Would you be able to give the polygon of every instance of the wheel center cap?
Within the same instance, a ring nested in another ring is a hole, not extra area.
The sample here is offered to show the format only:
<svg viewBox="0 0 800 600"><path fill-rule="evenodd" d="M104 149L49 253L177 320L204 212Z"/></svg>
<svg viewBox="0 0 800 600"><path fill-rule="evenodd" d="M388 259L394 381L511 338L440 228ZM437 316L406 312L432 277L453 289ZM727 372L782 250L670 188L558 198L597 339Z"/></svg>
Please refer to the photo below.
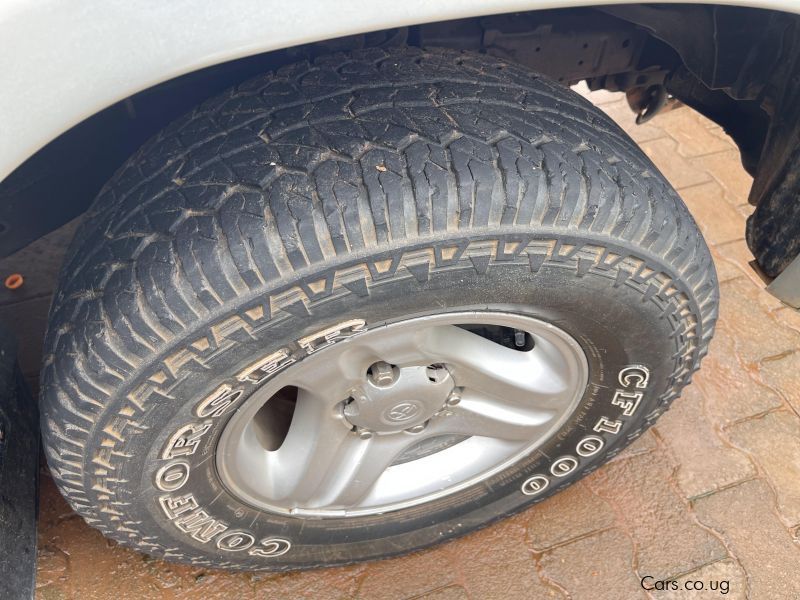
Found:
<svg viewBox="0 0 800 600"><path fill-rule="evenodd" d="M351 391L352 398L344 407L344 415L352 425L377 433L391 433L404 430L424 423L443 407L454 386L452 378L445 367L411 366L399 368L394 366L393 376L385 375L381 378L373 376L367 378L364 384Z"/></svg>
<svg viewBox="0 0 800 600"><path fill-rule="evenodd" d="M424 407L421 402L411 401L409 402L402 402L395 405L384 411L382 415L383 421L390 424L399 423L404 423L415 418L424 411Z"/></svg>

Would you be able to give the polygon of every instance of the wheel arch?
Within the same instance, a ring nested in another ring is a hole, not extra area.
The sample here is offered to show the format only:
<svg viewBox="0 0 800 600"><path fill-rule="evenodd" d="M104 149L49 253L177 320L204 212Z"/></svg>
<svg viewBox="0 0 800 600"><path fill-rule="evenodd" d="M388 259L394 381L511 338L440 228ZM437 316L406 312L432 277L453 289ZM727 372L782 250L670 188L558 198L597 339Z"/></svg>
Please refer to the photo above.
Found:
<svg viewBox="0 0 800 600"><path fill-rule="evenodd" d="M184 0L165 4L144 0L134 3L81 0L80 8L50 0L29 0L7 3L0 7L0 80L6 82L0 105L5 130L0 152L0 255L7 255L80 214L114 170L147 138L195 103L261 70L275 66L295 48L336 38L436 22L465 23L477 17L532 10L538 15L549 9L595 7L590 0L481 0L428 2L417 0L401 2L355 0L342 6L317 0L296 0L288 10L253 0L198 4ZM681 20L672 21L667 43L692 73L686 98L680 98L718 122L727 114L729 123L741 122L740 102L730 103L730 92L715 81L703 81L703 65L694 65L685 52L695 52L704 29L695 22L681 30ZM599 7L594 11L649 32L650 37L664 41L650 6L621 2L623 6ZM750 0L732 5L750 7L800 12L800 3L792 1ZM762 147L766 124L757 133L745 132L740 145L746 155L746 143ZM718 93L713 100L694 93L696 80ZM702 10L712 5L670 5L672 10ZM434 35L423 39L408 39L412 43L435 43L441 40ZM608 78L596 78L596 87L609 87ZM143 95L152 97L149 103L132 102ZM208 73L214 74L215 85L208 86ZM680 29L682 40L674 43L675 31ZM750 107L752 115L761 109Z"/></svg>

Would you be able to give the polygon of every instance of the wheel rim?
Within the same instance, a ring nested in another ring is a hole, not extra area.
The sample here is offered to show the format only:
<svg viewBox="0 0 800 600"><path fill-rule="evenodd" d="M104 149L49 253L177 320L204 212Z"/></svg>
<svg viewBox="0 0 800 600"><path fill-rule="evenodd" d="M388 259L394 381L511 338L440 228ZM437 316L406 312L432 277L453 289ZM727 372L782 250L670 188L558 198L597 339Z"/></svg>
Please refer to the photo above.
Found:
<svg viewBox="0 0 800 600"><path fill-rule="evenodd" d="M216 454L217 471L228 490L247 504L270 512L311 517L358 516L388 512L424 503L469 487L505 469L537 449L558 430L578 406L589 378L585 352L569 334L554 325L518 314L499 312L456 312L416 318L371 329L318 351L284 370L255 392L228 421L221 435ZM519 348L510 347L488 337L486 331L510 333ZM294 405L290 415L273 408ZM285 401L287 390L297 390L294 400ZM276 422L284 423L276 434Z"/></svg>

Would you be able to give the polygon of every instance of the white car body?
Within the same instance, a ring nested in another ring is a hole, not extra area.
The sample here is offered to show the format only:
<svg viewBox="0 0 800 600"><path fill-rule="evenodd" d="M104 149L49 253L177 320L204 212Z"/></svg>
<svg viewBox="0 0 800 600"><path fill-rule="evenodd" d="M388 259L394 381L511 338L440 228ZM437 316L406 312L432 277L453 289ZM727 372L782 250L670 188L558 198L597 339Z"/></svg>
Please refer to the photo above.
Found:
<svg viewBox="0 0 800 600"><path fill-rule="evenodd" d="M593 4L585 0L354 0L330 3L323 0L296 0L291 3L257 0L200 1L112 0L5 0L0 6L0 181L38 150L72 126L117 101L171 78L219 63L272 50L374 30L460 18L528 10L585 6ZM758 0L726 4L800 12L800 2L793 0Z"/></svg>

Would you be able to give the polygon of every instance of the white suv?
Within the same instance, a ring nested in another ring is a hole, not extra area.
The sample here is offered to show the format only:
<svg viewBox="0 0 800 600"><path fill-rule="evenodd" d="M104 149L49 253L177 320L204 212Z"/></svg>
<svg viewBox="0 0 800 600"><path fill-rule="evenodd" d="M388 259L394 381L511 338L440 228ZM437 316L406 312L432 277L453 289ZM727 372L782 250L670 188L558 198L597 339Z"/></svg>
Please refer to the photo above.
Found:
<svg viewBox="0 0 800 600"><path fill-rule="evenodd" d="M598 467L649 427L686 386L708 348L717 314L718 284L708 248L682 201L631 139L569 87L583 80L593 89L623 91L642 122L675 98L720 124L740 146L744 167L755 176L747 240L771 289L789 304L800 304L798 161L800 22L795 15L746 6L672 5L566 6L519 1L293 2L21 1L0 5L0 177L0 254L7 255L81 214L83 220L65 261L50 313L41 372L41 431L52 476L75 510L106 535L143 552L186 563L241 569L290 570L390 556L445 541L539 502Z"/></svg>

